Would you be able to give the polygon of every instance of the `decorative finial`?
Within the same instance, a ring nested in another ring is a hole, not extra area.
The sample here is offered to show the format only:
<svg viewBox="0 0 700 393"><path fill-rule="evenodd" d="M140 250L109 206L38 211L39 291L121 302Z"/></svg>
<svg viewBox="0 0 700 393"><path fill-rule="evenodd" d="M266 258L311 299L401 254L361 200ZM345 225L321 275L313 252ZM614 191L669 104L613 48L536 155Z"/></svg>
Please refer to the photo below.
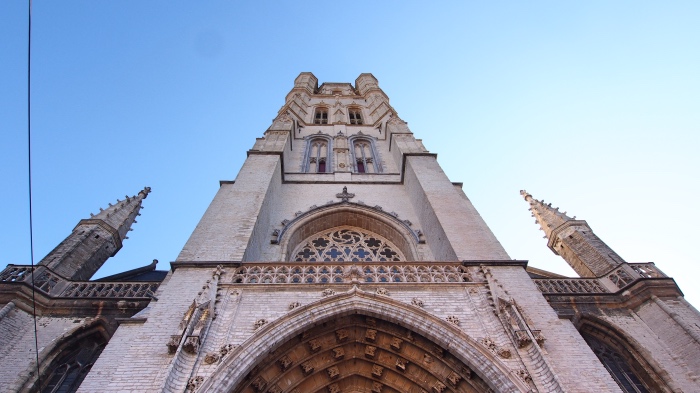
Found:
<svg viewBox="0 0 700 393"><path fill-rule="evenodd" d="M343 189L342 193L340 193L336 194L336 197L341 199L344 202L349 202L349 199L353 198L356 195L353 193L348 193L347 190L347 186L344 186Z"/></svg>

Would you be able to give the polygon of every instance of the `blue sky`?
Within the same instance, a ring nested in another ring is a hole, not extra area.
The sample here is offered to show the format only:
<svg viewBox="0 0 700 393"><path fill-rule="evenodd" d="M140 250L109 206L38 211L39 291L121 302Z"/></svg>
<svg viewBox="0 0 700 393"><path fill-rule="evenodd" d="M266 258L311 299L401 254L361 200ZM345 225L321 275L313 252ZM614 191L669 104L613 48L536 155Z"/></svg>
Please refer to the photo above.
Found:
<svg viewBox="0 0 700 393"><path fill-rule="evenodd" d="M159 259L163 270L174 260L217 190L219 180L234 179L250 146L267 129L299 72L312 71L321 81L352 82L361 72L373 72L399 114L433 153L453 181L463 182L465 191L513 259L528 259L533 266L570 275L567 264L551 252L518 192L521 188L589 222L594 231L628 262L652 261L675 278L690 301L700 305L700 291L693 279L700 274L696 246L700 209L695 197L700 190L698 150L700 146L700 3L694 1L482 2L371 2L107 1L33 1L32 80L32 128L35 256L37 262L66 236L81 218L148 185L153 188L141 216L119 254L107 262L99 275L116 273ZM27 2L8 0L0 3L0 171L4 184L0 214L3 218L0 241L0 264L29 264L26 115Z"/></svg>

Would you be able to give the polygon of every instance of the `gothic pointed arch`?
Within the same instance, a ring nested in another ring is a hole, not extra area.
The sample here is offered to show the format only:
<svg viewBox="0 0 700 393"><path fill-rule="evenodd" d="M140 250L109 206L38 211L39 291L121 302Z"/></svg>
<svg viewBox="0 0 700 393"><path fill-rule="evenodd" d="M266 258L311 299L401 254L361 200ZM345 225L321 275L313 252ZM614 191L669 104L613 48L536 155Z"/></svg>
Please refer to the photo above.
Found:
<svg viewBox="0 0 700 393"><path fill-rule="evenodd" d="M421 392L421 390L437 392L528 392L531 388L485 347L450 323L439 319L417 307L400 302L389 297L360 290L356 286L341 294L327 296L316 302L293 309L284 317L263 326L254 335L234 350L200 386L199 390L216 393L283 392Z"/></svg>
<svg viewBox="0 0 700 393"><path fill-rule="evenodd" d="M365 135L360 132L360 133L353 135L348 138L354 173L382 173L383 171L378 151L375 142L377 138L367 135Z"/></svg>
<svg viewBox="0 0 700 393"><path fill-rule="evenodd" d="M294 218L278 234L277 242L281 245L283 260L295 261L294 252L304 241L317 234L323 235L328 230L345 226L378 235L400 253L403 259L409 261L418 260L417 245L422 241L416 232L411 228L407 222L400 220L392 214L384 212L381 208L368 206L349 202L339 202L315 208Z"/></svg>
<svg viewBox="0 0 700 393"><path fill-rule="evenodd" d="M607 322L592 316L587 316L580 322L579 331L586 342L624 393L669 392L675 391L669 378L664 378L665 373L643 346L623 330Z"/></svg>
<svg viewBox="0 0 700 393"><path fill-rule="evenodd" d="M332 162L333 158L332 150L333 148L332 144L333 140L329 135L321 132L305 137L306 145L301 171L308 173L328 173L333 172L332 168L333 168Z"/></svg>
<svg viewBox="0 0 700 393"><path fill-rule="evenodd" d="M37 379L35 373L31 373L20 392L56 392L69 393L76 392L109 340L111 334L108 330L104 320L100 319L81 325L65 333L39 353L41 378ZM30 366L35 369L37 365Z"/></svg>

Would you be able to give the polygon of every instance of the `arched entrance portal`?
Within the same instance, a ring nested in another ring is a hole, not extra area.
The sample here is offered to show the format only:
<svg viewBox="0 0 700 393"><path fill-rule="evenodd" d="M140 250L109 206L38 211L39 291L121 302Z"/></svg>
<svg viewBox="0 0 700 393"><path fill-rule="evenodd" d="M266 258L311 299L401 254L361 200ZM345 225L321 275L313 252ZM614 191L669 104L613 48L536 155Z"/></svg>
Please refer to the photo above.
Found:
<svg viewBox="0 0 700 393"><path fill-rule="evenodd" d="M261 361L245 381L230 392L232 393L285 392L309 393L313 392L334 393L347 392L384 393L458 392L473 393L490 391L488 385L468 367L448 352L415 332L394 323L367 316L355 314L332 319L308 330L288 341Z"/></svg>
<svg viewBox="0 0 700 393"><path fill-rule="evenodd" d="M246 393L257 392L284 393L423 392L439 393L456 392L526 392L531 389L515 375L491 352L455 326L432 315L417 307L390 298L353 287L348 292L327 296L321 300L295 309L285 316L260 328L255 335L234 350L217 368L213 375L204 381L199 391L222 393Z"/></svg>

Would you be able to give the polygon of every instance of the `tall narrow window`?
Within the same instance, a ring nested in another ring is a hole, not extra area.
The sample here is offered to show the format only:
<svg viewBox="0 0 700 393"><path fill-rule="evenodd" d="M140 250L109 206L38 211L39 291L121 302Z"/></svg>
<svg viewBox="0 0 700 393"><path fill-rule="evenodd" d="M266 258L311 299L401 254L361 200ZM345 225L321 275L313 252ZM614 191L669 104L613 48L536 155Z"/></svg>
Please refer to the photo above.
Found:
<svg viewBox="0 0 700 393"><path fill-rule="evenodd" d="M330 143L330 138L326 137L317 136L307 141L307 146L303 163L302 171L309 173L329 173L331 168L330 155L331 150Z"/></svg>
<svg viewBox="0 0 700 393"><path fill-rule="evenodd" d="M352 140L351 144L352 148L352 158L354 162L355 173L381 173L379 162L378 164L376 151L372 140L368 138L351 138Z"/></svg>
<svg viewBox="0 0 700 393"><path fill-rule="evenodd" d="M619 353L598 338L593 336L584 334L583 337L596 355L622 390L624 393L647 393L649 392L638 376L633 370L629 362Z"/></svg>
<svg viewBox="0 0 700 393"><path fill-rule="evenodd" d="M318 107L320 108L316 108L314 115L314 124L328 124L328 109L323 107Z"/></svg>
<svg viewBox="0 0 700 393"><path fill-rule="evenodd" d="M350 124L354 124L359 125L363 124L362 116L361 114L361 110L358 108L349 108L348 110L349 114Z"/></svg>

